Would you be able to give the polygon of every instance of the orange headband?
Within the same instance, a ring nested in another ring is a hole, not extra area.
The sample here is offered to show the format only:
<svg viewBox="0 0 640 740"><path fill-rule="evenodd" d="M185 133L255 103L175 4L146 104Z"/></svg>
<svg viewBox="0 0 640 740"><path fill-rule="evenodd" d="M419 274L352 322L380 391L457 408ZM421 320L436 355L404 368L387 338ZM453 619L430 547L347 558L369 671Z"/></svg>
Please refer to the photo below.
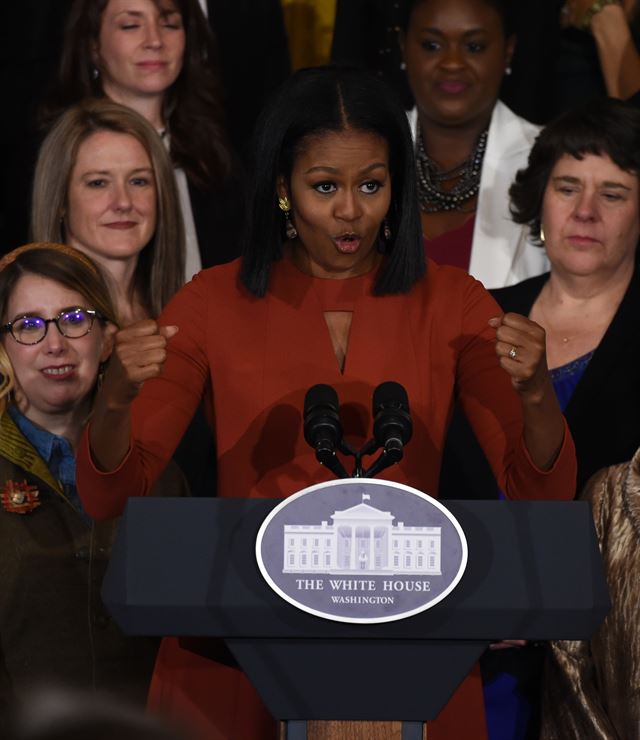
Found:
<svg viewBox="0 0 640 740"><path fill-rule="evenodd" d="M47 249L63 253L77 260L82 263L91 270L94 274L99 275L98 269L92 261L82 252L70 246L64 244L44 242L37 242L24 245L15 249L3 256L0 260L0 272L17 259L22 253L38 249Z"/></svg>

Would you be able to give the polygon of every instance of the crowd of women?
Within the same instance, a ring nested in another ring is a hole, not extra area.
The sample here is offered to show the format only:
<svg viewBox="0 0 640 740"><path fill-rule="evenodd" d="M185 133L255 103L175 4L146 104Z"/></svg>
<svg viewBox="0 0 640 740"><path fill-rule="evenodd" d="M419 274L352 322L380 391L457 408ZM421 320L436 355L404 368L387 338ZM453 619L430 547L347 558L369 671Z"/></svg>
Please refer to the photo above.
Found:
<svg viewBox="0 0 640 740"><path fill-rule="evenodd" d="M278 737L278 726L241 670L190 651L172 636L157 641L123 636L100 601L100 587L119 517L130 495L285 496L330 477L304 440L301 411L306 390L317 382L334 385L344 406L344 436L358 447L370 436L369 398L379 382L395 379L409 391L415 431L403 458L384 477L445 497L569 500L578 495L590 500L610 582L613 610L591 642L494 644L426 731L432 738L640 738L636 599L640 529L638 389L640 298L635 256L640 232L640 112L627 102L599 95L541 128L514 114L498 97L517 45L507 0L405 0L398 15L398 42L414 107L405 112L394 92L367 70L336 66L299 71L284 82L255 123L251 158L234 151L226 124L213 35L198 0L75 0L70 10L57 85L42 112L43 136L32 178L29 243L9 245L0 263L0 651L0 728L14 702L45 683L102 690L180 722L202 740ZM564 26L592 27L599 44L632 27L634 4L574 2L563 9ZM603 51L603 68L610 93L635 93L633 74L619 78Z"/></svg>

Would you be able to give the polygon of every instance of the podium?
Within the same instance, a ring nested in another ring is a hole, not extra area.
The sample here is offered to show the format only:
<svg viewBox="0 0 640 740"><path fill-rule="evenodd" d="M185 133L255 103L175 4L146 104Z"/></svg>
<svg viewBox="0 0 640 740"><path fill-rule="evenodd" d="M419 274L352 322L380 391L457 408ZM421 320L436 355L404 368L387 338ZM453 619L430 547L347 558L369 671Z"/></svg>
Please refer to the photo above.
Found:
<svg viewBox="0 0 640 740"><path fill-rule="evenodd" d="M583 502L446 501L446 505L466 532L469 556L466 572L452 594L432 608L402 620L377 624L348 624L324 619L300 610L279 597L262 578L255 557L255 539L263 519L281 501L270 499L233 499L135 498L128 501L103 586L103 599L121 628L130 635L169 635L192 639L184 644L207 655L206 638L223 638L229 651L255 687L273 716L286 722L287 740L307 737L307 720L403 721L402 740L422 738L422 722L434 719L490 642L507 639L589 639L609 611L610 603L589 505Z"/></svg>

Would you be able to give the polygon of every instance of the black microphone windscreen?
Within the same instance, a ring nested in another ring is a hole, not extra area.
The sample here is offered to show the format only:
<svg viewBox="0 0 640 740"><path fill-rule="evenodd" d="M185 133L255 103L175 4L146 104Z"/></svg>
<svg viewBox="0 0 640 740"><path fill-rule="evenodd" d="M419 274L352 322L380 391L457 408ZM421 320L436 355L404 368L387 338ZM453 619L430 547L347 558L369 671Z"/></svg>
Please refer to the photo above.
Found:
<svg viewBox="0 0 640 740"><path fill-rule="evenodd" d="M382 383L374 390L372 402L372 410L374 418L383 407L393 406L409 411L409 403L407 393L403 386L394 381L388 381Z"/></svg>
<svg viewBox="0 0 640 740"><path fill-rule="evenodd" d="M318 384L311 387L306 393L304 403L304 415L306 416L311 409L318 406L325 406L338 411L339 407L338 395L334 388L326 384Z"/></svg>

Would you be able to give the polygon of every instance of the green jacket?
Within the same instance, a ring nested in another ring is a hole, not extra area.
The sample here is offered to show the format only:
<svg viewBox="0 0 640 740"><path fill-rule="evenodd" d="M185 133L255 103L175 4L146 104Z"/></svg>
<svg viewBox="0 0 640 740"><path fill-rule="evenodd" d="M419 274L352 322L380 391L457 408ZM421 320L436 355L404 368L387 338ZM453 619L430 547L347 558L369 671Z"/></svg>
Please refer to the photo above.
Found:
<svg viewBox="0 0 640 740"><path fill-rule="evenodd" d="M124 636L105 610L100 597L100 590L118 520L88 524L64 497L61 486L7 413L0 416L0 710L11 701L15 693L23 694L42 683L105 690L135 702L144 703L158 642L154 639ZM5 492L8 481L16 484L24 481L38 489L40 505L26 514L17 513ZM174 469L164 477L165 488L170 495L185 493L182 478Z"/></svg>

